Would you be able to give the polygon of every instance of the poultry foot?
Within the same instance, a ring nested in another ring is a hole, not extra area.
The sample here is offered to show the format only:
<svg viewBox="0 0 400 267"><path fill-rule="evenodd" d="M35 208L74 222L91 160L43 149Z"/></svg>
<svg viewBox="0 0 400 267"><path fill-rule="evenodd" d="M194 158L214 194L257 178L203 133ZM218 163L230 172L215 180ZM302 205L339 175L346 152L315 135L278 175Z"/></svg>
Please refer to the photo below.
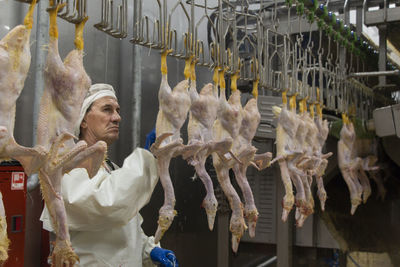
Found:
<svg viewBox="0 0 400 267"><path fill-rule="evenodd" d="M159 212L158 227L155 234L155 243L158 243L161 239L166 231L168 230L172 223L174 218L177 214L177 211L172 208L174 207L168 206L164 206L160 208Z"/></svg>
<svg viewBox="0 0 400 267"><path fill-rule="evenodd" d="M248 223L249 232L249 236L253 238L255 235L255 231L258 218L259 214L257 210L258 209L248 210L245 209L244 214L246 219Z"/></svg>
<svg viewBox="0 0 400 267"><path fill-rule="evenodd" d="M207 216L208 225L210 230L212 231L214 226L214 223L218 207L218 202L214 195L215 194L207 194L202 203L202 207L205 209Z"/></svg>
<svg viewBox="0 0 400 267"><path fill-rule="evenodd" d="M232 249L235 254L237 252L241 237L243 236L244 232L247 228L247 227L244 221L243 217L232 215L230 223L230 230L232 233Z"/></svg>
<svg viewBox="0 0 400 267"><path fill-rule="evenodd" d="M66 240L58 240L55 242L55 246L52 255L50 256L52 260L52 267L70 267L74 266L76 262L80 262L78 257L73 250L73 249L70 242Z"/></svg>

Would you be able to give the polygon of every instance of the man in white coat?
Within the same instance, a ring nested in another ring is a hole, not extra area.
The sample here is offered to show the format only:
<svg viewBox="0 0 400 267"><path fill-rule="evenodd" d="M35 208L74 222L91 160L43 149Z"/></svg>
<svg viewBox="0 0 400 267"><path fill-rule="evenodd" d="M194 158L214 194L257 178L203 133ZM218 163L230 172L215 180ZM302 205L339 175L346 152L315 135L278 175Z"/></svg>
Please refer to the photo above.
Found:
<svg viewBox="0 0 400 267"><path fill-rule="evenodd" d="M107 159L96 175L90 179L86 170L82 168L77 168L64 175L62 182L62 194L66 210L72 246L79 257L80 261L79 266L113 267L120 266L128 267L153 266L157 265L167 267L178 266L177 261L173 252L159 247L154 241L154 237L149 237L145 235L141 227L143 219L139 213L140 209L148 203L158 180L156 160L150 152L144 149L137 148L125 159L121 169ZM111 85L105 84L93 84L83 103L79 123L76 128L76 135L90 146L101 140L106 142L108 146L118 139L120 118L118 100ZM46 208L42 214L43 228L49 231L54 231Z"/></svg>

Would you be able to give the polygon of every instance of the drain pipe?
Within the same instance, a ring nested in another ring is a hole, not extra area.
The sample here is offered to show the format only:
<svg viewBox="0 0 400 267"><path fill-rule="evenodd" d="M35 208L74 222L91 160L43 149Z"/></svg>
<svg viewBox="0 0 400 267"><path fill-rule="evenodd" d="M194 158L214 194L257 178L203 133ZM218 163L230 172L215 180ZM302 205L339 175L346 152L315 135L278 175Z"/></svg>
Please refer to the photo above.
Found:
<svg viewBox="0 0 400 267"><path fill-rule="evenodd" d="M43 69L45 65L46 55L45 49L43 49L44 45L48 43L48 27L46 15L46 6L44 1L39 1L37 5L37 17L36 40L36 47L35 49L36 59L34 63L34 94L33 117L33 137L32 144L35 145L36 141L37 123L38 119L40 104L40 100L43 92L44 84ZM29 176L27 182L27 188L28 192L34 190L39 184L39 180L37 174L32 174L34 175Z"/></svg>
<svg viewBox="0 0 400 267"><path fill-rule="evenodd" d="M273 257L262 263L256 266L257 267L264 267L270 265L270 264L275 262L277 260L277 256L273 256Z"/></svg>

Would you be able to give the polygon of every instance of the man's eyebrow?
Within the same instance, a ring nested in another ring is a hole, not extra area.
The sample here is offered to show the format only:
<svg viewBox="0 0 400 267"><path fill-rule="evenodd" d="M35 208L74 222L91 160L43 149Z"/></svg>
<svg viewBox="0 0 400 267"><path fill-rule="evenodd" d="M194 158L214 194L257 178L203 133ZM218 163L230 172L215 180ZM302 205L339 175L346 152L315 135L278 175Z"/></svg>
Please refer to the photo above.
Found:
<svg viewBox="0 0 400 267"><path fill-rule="evenodd" d="M116 110L117 108L119 111L120 107L119 105L115 106L111 104L105 104L101 107L104 108L114 108L114 106Z"/></svg>

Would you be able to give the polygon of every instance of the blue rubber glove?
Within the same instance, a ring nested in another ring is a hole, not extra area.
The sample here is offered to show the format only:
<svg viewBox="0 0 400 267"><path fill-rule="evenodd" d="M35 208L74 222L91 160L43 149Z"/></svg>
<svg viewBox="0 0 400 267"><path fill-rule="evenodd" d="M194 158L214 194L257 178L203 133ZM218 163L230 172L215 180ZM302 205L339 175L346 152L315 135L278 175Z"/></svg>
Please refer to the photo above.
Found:
<svg viewBox="0 0 400 267"><path fill-rule="evenodd" d="M150 254L150 256L153 262L157 265L163 267L178 267L178 263L175 255L172 251L158 247L154 247L156 248L153 248Z"/></svg>
<svg viewBox="0 0 400 267"><path fill-rule="evenodd" d="M153 130L149 133L146 135L145 145L144 148L148 150L150 150L151 145L155 142L156 136L155 128L153 128Z"/></svg>

